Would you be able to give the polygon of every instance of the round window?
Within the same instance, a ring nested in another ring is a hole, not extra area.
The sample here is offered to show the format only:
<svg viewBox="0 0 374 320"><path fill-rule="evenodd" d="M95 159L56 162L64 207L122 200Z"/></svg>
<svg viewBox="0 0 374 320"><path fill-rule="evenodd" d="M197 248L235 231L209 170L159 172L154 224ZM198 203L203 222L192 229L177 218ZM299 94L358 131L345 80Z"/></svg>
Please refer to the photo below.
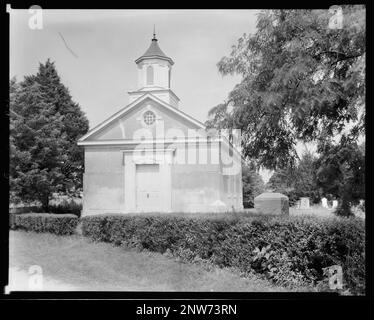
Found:
<svg viewBox="0 0 374 320"><path fill-rule="evenodd" d="M150 125L152 125L154 123L156 118L154 113L151 111L146 111L143 116L145 124Z"/></svg>

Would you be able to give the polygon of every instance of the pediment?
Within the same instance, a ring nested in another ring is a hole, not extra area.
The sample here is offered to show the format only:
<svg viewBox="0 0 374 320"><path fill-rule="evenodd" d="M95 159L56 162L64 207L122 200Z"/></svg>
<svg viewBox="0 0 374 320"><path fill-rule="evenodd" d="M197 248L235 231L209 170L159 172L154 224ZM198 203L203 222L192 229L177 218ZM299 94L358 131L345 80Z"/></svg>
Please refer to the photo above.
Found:
<svg viewBox="0 0 374 320"><path fill-rule="evenodd" d="M172 137L182 135L187 136L188 129L205 129L205 126L200 122L168 104L149 93L148 92L91 130L79 140L79 145L84 145L84 142L100 141L127 140L132 140L140 135L146 137L154 137L159 136L162 130L168 135Z"/></svg>

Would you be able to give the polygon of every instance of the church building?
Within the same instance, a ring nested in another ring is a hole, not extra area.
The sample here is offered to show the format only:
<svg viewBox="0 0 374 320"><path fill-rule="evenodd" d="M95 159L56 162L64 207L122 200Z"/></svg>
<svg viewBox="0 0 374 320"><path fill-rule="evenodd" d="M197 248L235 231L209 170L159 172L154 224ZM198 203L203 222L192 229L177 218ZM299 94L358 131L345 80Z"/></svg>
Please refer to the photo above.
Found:
<svg viewBox="0 0 374 320"><path fill-rule="evenodd" d="M84 147L85 167L83 182L83 205L82 216L109 213L174 212L211 212L239 210L243 209L242 188L241 155L239 149L227 135L211 130L206 130L205 125L180 109L178 96L171 90L173 60L162 51L154 34L151 44L147 51L135 61L138 72L138 90L129 92L129 104L92 129L78 141L78 145ZM188 112L188 105L184 110Z"/></svg>

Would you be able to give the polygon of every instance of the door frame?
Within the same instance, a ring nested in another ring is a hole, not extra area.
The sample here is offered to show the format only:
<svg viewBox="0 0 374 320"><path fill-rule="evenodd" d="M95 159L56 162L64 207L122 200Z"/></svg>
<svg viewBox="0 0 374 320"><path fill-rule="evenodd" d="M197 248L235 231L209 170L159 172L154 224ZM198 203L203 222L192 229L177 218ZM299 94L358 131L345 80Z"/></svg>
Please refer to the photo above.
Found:
<svg viewBox="0 0 374 320"><path fill-rule="evenodd" d="M138 200L139 192L139 182L138 175L139 171L138 170L138 166L147 165L157 166L157 174L160 175L161 175L161 168L160 164L156 163L140 163L142 164L136 163L135 166L136 175L135 182L135 198L136 208L137 212L146 212L148 211L140 208L139 207L139 198ZM164 195L165 191L163 187L159 191L159 201L161 201L161 205L162 207L162 202ZM162 208L155 210L158 211Z"/></svg>
<svg viewBox="0 0 374 320"><path fill-rule="evenodd" d="M136 200L136 194L137 190L136 181L136 164L159 164L160 173L164 183L163 188L163 207L160 212L172 212L172 201L171 178L171 169L174 159L174 155L176 148L161 149L153 148L144 148L142 149L122 150L123 154L124 176L124 198L123 211L124 213L143 212L148 212L138 210Z"/></svg>

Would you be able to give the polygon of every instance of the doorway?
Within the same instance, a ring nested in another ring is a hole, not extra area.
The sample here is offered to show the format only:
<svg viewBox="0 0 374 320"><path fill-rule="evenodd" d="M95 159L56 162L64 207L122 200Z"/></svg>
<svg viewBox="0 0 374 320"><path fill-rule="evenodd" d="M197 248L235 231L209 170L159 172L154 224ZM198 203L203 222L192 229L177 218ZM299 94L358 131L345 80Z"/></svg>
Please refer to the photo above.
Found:
<svg viewBox="0 0 374 320"><path fill-rule="evenodd" d="M162 179L159 164L136 164L136 205L137 211L150 212L162 211Z"/></svg>

